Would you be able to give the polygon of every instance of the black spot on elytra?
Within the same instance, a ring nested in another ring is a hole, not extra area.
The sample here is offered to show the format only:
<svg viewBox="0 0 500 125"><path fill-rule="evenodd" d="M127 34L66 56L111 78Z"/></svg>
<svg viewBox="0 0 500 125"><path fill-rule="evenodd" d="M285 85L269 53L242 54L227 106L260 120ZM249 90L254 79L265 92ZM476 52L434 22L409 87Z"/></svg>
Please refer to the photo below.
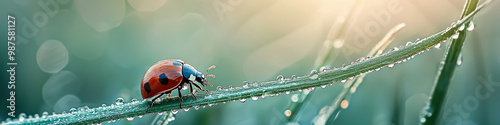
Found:
<svg viewBox="0 0 500 125"><path fill-rule="evenodd" d="M168 83L168 77L164 74L166 73L162 73L159 77L159 82L164 85L167 85Z"/></svg>
<svg viewBox="0 0 500 125"><path fill-rule="evenodd" d="M150 86L148 82L147 82L144 84L144 88L147 93L150 93L151 91L151 90Z"/></svg>

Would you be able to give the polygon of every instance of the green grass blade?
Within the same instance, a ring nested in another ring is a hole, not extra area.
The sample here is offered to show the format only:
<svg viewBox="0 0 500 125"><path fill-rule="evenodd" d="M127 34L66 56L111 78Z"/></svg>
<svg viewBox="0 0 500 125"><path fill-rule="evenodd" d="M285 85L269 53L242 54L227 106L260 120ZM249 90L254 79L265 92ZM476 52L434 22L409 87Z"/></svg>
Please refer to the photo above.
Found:
<svg viewBox="0 0 500 125"><path fill-rule="evenodd" d="M352 13L357 10L363 0L356 0L347 12L338 17L332 26L331 26L326 39L321 49L320 49L314 65L314 69L318 70L322 67L327 67L334 62L340 52L342 46L345 42L345 36L346 32L353 21L355 17ZM283 119L282 124L294 121L297 115L302 109L304 103L308 101L314 93L314 91L306 90L298 94L298 100L295 102L290 100L290 104L285 107L289 107L284 111L285 113L290 112L290 115Z"/></svg>
<svg viewBox="0 0 500 125"><path fill-rule="evenodd" d="M448 51L444 58L444 65L440 67L440 72L438 72L438 76L430 95L429 104L426 108L422 114L424 116L421 119L422 124L427 125L432 125L438 123L438 119L441 113L442 108L444 105L451 79L453 76L454 71L457 66L457 61L460 55L462 47L466 37L466 31L463 27L462 30L457 31L459 34L458 38L452 40L451 46L450 46ZM471 13L476 9L479 0L467 0L463 12L461 16L462 19ZM465 25L464 27L469 25L470 21L466 21L465 23L457 26ZM486 1L484 6L492 1Z"/></svg>
<svg viewBox="0 0 500 125"><path fill-rule="evenodd" d="M328 85L338 81L344 80L374 71L376 69L388 66L398 62L402 62L405 60L410 59L414 56L424 52L442 41L450 38L461 25L472 20L473 16L485 6L483 4L459 22L454 26L423 39L412 45L400 47L377 57L367 59L363 61L357 61L349 65L339 68L328 69L317 73L304 75L293 79L287 78L283 80L262 82L244 86L214 91L197 93L197 101L190 95L183 96L182 108L203 108L206 106L213 106L220 103L238 100L244 103L248 98L276 96L283 94ZM153 107L150 108L148 113L145 112L151 101L143 101L131 102L118 105L114 105L81 110L64 114L54 114L39 118L26 118L4 123L8 124L89 124L136 117L150 114L170 112L175 113L179 112L179 99L175 97L158 100Z"/></svg>

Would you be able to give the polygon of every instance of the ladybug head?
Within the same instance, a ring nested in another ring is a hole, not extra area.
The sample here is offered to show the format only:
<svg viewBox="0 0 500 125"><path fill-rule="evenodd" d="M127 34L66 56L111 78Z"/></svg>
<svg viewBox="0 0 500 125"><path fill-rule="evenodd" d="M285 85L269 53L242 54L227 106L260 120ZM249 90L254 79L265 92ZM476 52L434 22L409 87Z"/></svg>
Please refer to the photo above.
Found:
<svg viewBox="0 0 500 125"><path fill-rule="evenodd" d="M207 83L211 85L212 87L213 85L208 81L207 81L205 76L210 76L214 78L215 78L215 75L212 74L208 74L208 71L213 68L215 68L215 66L210 66L212 67L209 67L206 71L205 75L200 72L197 72L196 74L196 78L195 80L200 83L203 85L201 86L207 86Z"/></svg>

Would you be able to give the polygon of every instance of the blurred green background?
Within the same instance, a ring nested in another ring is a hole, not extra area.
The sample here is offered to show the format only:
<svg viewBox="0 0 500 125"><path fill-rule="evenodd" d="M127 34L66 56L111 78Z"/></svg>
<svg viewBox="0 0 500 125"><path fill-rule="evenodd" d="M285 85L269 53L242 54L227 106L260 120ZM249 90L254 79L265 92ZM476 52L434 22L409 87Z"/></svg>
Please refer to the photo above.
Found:
<svg viewBox="0 0 500 125"><path fill-rule="evenodd" d="M40 114L45 111L58 113L82 106L97 107L103 104L110 105L120 96L127 102L136 99L142 100L139 87L144 72L154 63L163 59L181 59L202 71L213 64L216 68L210 71L218 77L208 79L215 87L204 87L209 90L215 90L216 86L241 85L242 81L265 81L275 79L278 74L287 77L294 75L304 75L314 68L314 62L332 24L351 8L355 1L339 0L210 0L206 1L188 0L115 0L111 1L89 0L82 1L55 0L32 1L28 0L0 1L1 18L0 33L4 42L1 52L2 63L7 63L7 19L7 14L16 17L16 96L16 116L23 112L29 115ZM474 21L476 29L468 34L462 53L464 63L456 69L444 111L445 115L441 117L441 124L463 123L471 125L500 123L500 78L500 49L499 2L495 2L479 13ZM431 89L446 48L450 42L446 42L440 49L433 49L393 68L385 68L380 71L368 74L363 84L352 97L349 107L339 114L336 124L373 124L382 125L418 123L420 112ZM348 15L354 17L345 21L350 23L345 33L345 43L341 45L335 63L330 65L337 67L366 55L369 51L391 28L400 23L406 23L406 27L395 36L395 40L389 47L404 45L408 41L426 37L446 28L453 22L459 19L465 0L446 0L442 1L424 0L384 0L370 1L361 1L358 9ZM258 124L278 124L285 117L284 112L290 102L290 97L295 93L245 102L231 102L200 110L180 111L172 124L211 124L215 125ZM310 124L323 106L331 104L342 86L340 82L330 87L315 90L315 94L300 112L296 124ZM0 102L0 121L8 118L7 100L10 91L7 87L9 77L8 72L1 72L2 84L0 98L6 102ZM111 124L149 124L156 115L149 115L132 121L121 120ZM483 87L483 83L489 83L494 86ZM7 71L6 64L1 71Z"/></svg>

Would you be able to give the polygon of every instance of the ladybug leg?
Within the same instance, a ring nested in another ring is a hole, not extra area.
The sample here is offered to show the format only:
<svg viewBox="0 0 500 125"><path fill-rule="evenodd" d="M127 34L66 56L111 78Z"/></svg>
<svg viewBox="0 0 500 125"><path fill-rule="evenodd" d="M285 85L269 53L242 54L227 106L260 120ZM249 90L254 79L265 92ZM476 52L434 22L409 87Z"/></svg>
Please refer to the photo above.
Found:
<svg viewBox="0 0 500 125"><path fill-rule="evenodd" d="M150 105L146 110L146 114L148 112L149 108L151 108L153 105L156 99L157 99L163 95L164 94L166 93L161 93L161 94L157 96L153 99L152 100Z"/></svg>
<svg viewBox="0 0 500 125"><path fill-rule="evenodd" d="M193 88L193 82L189 82L189 91L193 97L194 99L195 100L199 100L195 97L197 96L194 96L194 95L193 91L194 93Z"/></svg>
<svg viewBox="0 0 500 125"><path fill-rule="evenodd" d="M198 85L193 82L190 83L192 84L198 89L201 91L208 92L208 90L205 90L201 88L202 87Z"/></svg>
<svg viewBox="0 0 500 125"><path fill-rule="evenodd" d="M168 98L172 93L171 92L173 91L168 91L164 93L168 96L165 97Z"/></svg>
<svg viewBox="0 0 500 125"><path fill-rule="evenodd" d="M181 89L177 89L178 91L178 95L180 102L180 106L179 104L180 108L181 109L182 109L182 105L183 99L182 98Z"/></svg>

